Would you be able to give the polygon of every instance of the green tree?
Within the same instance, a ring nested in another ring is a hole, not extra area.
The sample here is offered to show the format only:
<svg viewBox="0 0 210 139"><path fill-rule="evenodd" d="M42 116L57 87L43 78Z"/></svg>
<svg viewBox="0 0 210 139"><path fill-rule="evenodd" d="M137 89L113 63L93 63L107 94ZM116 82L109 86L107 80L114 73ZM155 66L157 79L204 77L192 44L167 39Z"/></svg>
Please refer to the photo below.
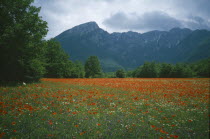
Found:
<svg viewBox="0 0 210 139"><path fill-rule="evenodd" d="M160 70L159 77L162 78L168 78L172 75L170 75L172 71L173 67L171 64L163 63L160 65Z"/></svg>
<svg viewBox="0 0 210 139"><path fill-rule="evenodd" d="M173 68L171 72L170 77L175 78L182 78L193 77L193 71L192 70L188 65L184 64L177 63Z"/></svg>
<svg viewBox="0 0 210 139"><path fill-rule="evenodd" d="M133 73L135 71L127 71L126 73L126 77L129 78L135 77L133 75Z"/></svg>
<svg viewBox="0 0 210 139"><path fill-rule="evenodd" d="M115 74L117 78L125 78L126 76L126 72L122 69L118 69L120 70L117 70Z"/></svg>
<svg viewBox="0 0 210 139"><path fill-rule="evenodd" d="M45 53L46 59L46 77L61 78L67 78L72 76L71 74L72 72L73 64L69 59L69 55L66 53L64 51L59 43L52 39L48 41L47 40L46 55Z"/></svg>
<svg viewBox="0 0 210 139"><path fill-rule="evenodd" d="M140 66L136 68L132 73L132 77L137 77L137 78L141 76L140 74L142 67L143 66Z"/></svg>
<svg viewBox="0 0 210 139"><path fill-rule="evenodd" d="M85 77L87 78L92 77L90 78L100 77L102 75L102 71L101 68L100 63L97 56L90 56L87 60L85 64Z"/></svg>
<svg viewBox="0 0 210 139"><path fill-rule="evenodd" d="M185 64L184 67L183 73L183 77L186 78L194 77L195 75L195 74L191 68L188 64Z"/></svg>
<svg viewBox="0 0 210 139"><path fill-rule="evenodd" d="M210 76L210 58L206 59L205 59L192 64L191 65L192 70L194 71L197 77L204 77L209 78Z"/></svg>
<svg viewBox="0 0 210 139"><path fill-rule="evenodd" d="M71 72L71 78L84 78L85 74L84 67L80 61L75 61L77 62L73 63L73 66Z"/></svg>
<svg viewBox="0 0 210 139"><path fill-rule="evenodd" d="M1 66L0 71L0 81L32 81L37 80L42 77L45 72L44 63L45 63L44 58L44 43L42 39L46 35L47 31L47 23L41 19L39 15L40 9L33 6L31 4L34 0L1 0L0 3L0 62Z"/></svg>
<svg viewBox="0 0 210 139"><path fill-rule="evenodd" d="M144 65L143 65L138 68L136 68L138 69L134 71L134 76L136 77L151 78L156 78L158 74L156 66L157 65L153 62L145 62Z"/></svg>

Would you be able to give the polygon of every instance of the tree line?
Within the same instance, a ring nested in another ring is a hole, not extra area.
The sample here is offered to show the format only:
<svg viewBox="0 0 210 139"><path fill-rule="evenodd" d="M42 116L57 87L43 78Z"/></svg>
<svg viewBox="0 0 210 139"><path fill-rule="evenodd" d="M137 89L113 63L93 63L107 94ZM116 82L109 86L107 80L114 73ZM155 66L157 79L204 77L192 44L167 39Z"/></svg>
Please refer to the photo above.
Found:
<svg viewBox="0 0 210 139"><path fill-rule="evenodd" d="M134 78L209 78L210 76L210 58L202 60L192 63L179 63L175 64L161 63L149 62L145 62L145 63L134 70L132 71L126 71L122 69L117 70L115 73L110 73L111 77L113 78L117 77L118 78L127 78L125 77Z"/></svg>
<svg viewBox="0 0 210 139"><path fill-rule="evenodd" d="M209 73L210 65L210 58L198 62L192 63L179 63L175 64L161 63L150 62L146 62L141 66L134 70L131 75L132 77L145 78L181 78L204 77L210 77L210 71Z"/></svg>
<svg viewBox="0 0 210 139"><path fill-rule="evenodd" d="M177 64L175 65L163 63L161 64L157 64L153 62L147 62L133 71L127 71L127 72L122 69L119 70L114 73L103 73L97 56L90 56L87 60L84 65L79 61L72 62L69 58L69 54L65 53L60 44L53 39L49 40L44 39L48 31L47 27L47 23L39 16L40 9L32 5L33 0L1 0L0 3L0 60L1 67L0 70L0 82L21 81L28 82L33 81L37 81L41 78L45 77L52 78L89 78L112 77L117 77L121 78L128 77L146 77L150 78L161 77L165 78L184 77L209 77L209 58L207 61L193 64Z"/></svg>

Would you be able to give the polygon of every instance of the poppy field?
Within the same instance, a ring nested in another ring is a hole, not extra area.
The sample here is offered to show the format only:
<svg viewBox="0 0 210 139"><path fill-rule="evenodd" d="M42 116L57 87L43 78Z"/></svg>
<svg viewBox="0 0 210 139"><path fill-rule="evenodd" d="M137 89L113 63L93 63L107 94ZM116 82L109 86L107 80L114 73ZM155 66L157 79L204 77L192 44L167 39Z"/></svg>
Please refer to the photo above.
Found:
<svg viewBox="0 0 210 139"><path fill-rule="evenodd" d="M39 83L29 84L13 87L0 87L0 138L100 138L98 139L107 138L153 138L157 139L178 138L208 138L209 132L209 95L210 79L188 78L176 79L154 78L144 78L104 79L53 79L45 78Z"/></svg>

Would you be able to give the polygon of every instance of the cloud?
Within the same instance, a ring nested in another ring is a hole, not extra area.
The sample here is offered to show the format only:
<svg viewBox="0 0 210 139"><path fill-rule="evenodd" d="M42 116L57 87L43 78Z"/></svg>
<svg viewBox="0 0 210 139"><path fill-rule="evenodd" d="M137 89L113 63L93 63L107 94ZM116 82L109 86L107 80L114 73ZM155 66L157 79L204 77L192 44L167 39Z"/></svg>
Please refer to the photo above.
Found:
<svg viewBox="0 0 210 139"><path fill-rule="evenodd" d="M188 20L184 22L186 28L197 29L205 29L210 30L210 21L206 20L201 17L197 16L190 16L186 19Z"/></svg>
<svg viewBox="0 0 210 139"><path fill-rule="evenodd" d="M168 30L174 27L187 27L193 29L209 29L210 25L210 0L35 0L34 5L41 8L40 16L42 16L44 20L48 22L49 31L46 38L48 39L56 36L64 31L73 27L80 24L91 21L96 21L100 27L110 32L119 32L131 30L134 31L142 32L154 30Z"/></svg>
<svg viewBox="0 0 210 139"><path fill-rule="evenodd" d="M108 18L104 20L103 24L113 29L113 30L117 29L118 30L131 30L143 32L147 31L156 30L164 30L166 31L176 27L185 28L189 28L194 30L197 29L205 29L210 30L210 24L209 20L207 20L199 16L193 16L191 15L186 17L182 19L177 19L171 16L164 12L160 11L155 11L151 12L146 12L141 15L134 13L127 14L123 12L118 12L112 15Z"/></svg>
<svg viewBox="0 0 210 139"><path fill-rule="evenodd" d="M210 14L209 16L210 10L210 0L171 0L174 2L172 3L174 8L177 8L177 12L180 14L183 13L187 15L192 15L199 16L205 18L210 19Z"/></svg>
<svg viewBox="0 0 210 139"><path fill-rule="evenodd" d="M103 23L111 28L121 29L134 30L170 30L171 28L178 27L182 26L181 22L178 20L170 16L166 13L159 11L155 11L151 12L148 12L141 15L137 15L136 13L126 14L122 12L119 12L113 15L107 19L105 19Z"/></svg>

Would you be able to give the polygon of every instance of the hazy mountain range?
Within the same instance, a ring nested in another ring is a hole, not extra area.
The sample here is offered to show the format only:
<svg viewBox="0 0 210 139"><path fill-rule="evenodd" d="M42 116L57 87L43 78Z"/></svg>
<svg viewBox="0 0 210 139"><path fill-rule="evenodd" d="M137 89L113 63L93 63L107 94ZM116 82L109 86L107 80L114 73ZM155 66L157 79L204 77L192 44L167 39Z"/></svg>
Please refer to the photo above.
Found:
<svg viewBox="0 0 210 139"><path fill-rule="evenodd" d="M70 59L74 61L79 60L85 62L89 56L93 55L98 56L102 66L103 71L107 72L111 71L115 71L120 68L128 70L134 69L142 64L146 61L151 61L171 63L184 62L192 62L210 57L210 31L204 30L197 30L193 31L186 28L182 29L178 28L174 28L168 31L159 31L157 30L144 33L139 33L130 31L122 33L109 33L101 28L94 22L87 22L89 23L82 24L65 31L59 35L54 38L60 42L64 50L70 55Z"/></svg>

